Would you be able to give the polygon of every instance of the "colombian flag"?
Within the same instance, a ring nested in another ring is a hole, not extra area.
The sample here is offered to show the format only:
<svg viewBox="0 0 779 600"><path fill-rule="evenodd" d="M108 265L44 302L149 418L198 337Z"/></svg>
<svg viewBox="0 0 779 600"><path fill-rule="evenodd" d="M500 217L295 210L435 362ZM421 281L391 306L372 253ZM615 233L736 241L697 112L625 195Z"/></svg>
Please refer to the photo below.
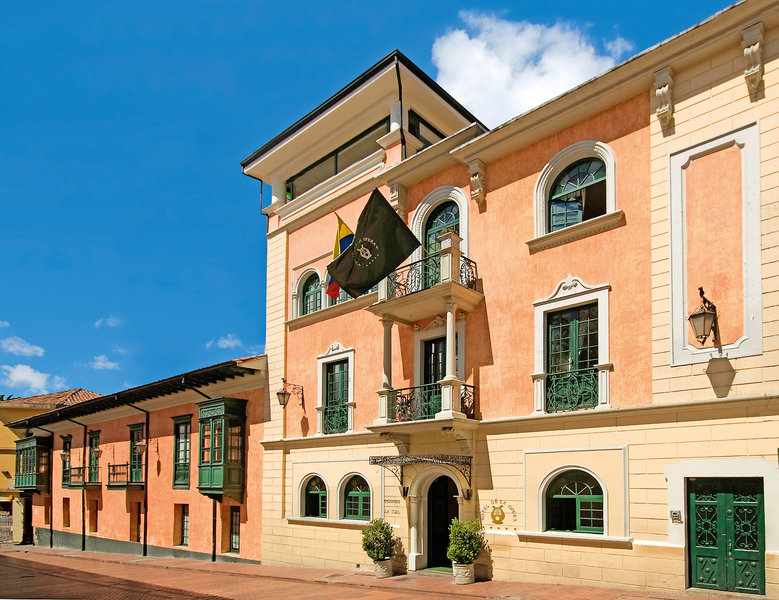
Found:
<svg viewBox="0 0 779 600"><path fill-rule="evenodd" d="M333 259L335 259L353 242L354 234L336 213L336 217L338 221L333 254ZM338 298L341 287L333 280L331 276L328 276L328 283L326 291L327 295L334 299Z"/></svg>

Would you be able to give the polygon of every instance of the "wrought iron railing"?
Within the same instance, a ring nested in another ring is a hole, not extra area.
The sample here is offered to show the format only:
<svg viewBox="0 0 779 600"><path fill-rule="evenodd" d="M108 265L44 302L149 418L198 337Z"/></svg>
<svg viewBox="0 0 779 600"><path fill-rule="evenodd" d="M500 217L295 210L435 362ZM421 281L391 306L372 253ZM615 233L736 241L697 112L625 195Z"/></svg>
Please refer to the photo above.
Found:
<svg viewBox="0 0 779 600"><path fill-rule="evenodd" d="M436 383L394 390L389 394L387 416L389 422L414 421L432 419L441 409L441 385ZM474 410L475 390L473 386L463 385L461 389L461 410L469 418L474 418Z"/></svg>
<svg viewBox="0 0 779 600"><path fill-rule="evenodd" d="M387 277L387 299L394 299L424 290L441 283L441 255L432 255L396 270ZM459 279L460 284L471 289L475 287L478 276L475 262L463 256L460 258Z"/></svg>
<svg viewBox="0 0 779 600"><path fill-rule="evenodd" d="M323 415L323 431L325 434L340 433L347 431L348 427L348 407L344 404L335 404L324 408Z"/></svg>
<svg viewBox="0 0 779 600"><path fill-rule="evenodd" d="M122 464L108 464L108 480L107 485L112 486L118 486L132 484L143 484L143 472L142 465L138 465L127 463Z"/></svg>
<svg viewBox="0 0 779 600"><path fill-rule="evenodd" d="M598 407L598 373L596 368L587 368L560 373L546 375L546 412L552 412L573 411L585 408Z"/></svg>
<svg viewBox="0 0 779 600"><path fill-rule="evenodd" d="M477 267L475 262L461 255L460 272L460 283L467 288L474 289L478 278Z"/></svg>
<svg viewBox="0 0 779 600"><path fill-rule="evenodd" d="M426 289L440 282L441 276L440 265L441 259L437 254L414 262L393 272L388 276L387 287L387 299L397 298Z"/></svg>

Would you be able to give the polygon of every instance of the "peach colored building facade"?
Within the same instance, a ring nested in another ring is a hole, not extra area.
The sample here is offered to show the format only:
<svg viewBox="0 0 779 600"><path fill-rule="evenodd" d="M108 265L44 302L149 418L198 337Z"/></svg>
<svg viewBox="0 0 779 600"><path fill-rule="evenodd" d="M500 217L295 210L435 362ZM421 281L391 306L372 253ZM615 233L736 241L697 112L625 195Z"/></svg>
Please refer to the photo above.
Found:
<svg viewBox="0 0 779 600"><path fill-rule="evenodd" d="M157 556L179 556L218 560L259 560L261 555L262 455L263 422L268 400L266 393L267 364L264 355L222 363L15 422L32 434L22 442L40 457L50 452L46 470L33 458L28 469L17 465L17 486L32 496L33 524L37 544Z"/></svg>
<svg viewBox="0 0 779 600"><path fill-rule="evenodd" d="M779 15L773 2L747 0L491 132L400 53L391 54L241 163L245 173L272 185L268 236L267 341L269 388L291 391L286 407L271 401L263 431L262 563L350 569L371 568L359 537L369 518L385 517L402 540L397 570L446 566L447 522L453 517L480 520L490 550L479 559L480 576L507 580L680 590L692 588L779 596L779 471L776 458L779 445L779 199ZM359 298L331 301L324 293L338 214L352 229L373 188L381 191L423 244L395 273ZM700 306L699 286L716 306L717 327L701 344L692 336L688 316Z"/></svg>

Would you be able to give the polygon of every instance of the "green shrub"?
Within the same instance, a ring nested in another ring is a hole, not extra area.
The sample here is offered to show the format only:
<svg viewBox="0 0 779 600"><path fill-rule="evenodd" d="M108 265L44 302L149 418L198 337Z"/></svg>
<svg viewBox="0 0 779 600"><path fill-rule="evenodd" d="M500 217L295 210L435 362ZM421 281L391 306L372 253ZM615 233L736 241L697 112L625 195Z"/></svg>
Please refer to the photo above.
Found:
<svg viewBox="0 0 779 600"><path fill-rule="evenodd" d="M389 559L393 556L395 541L391 525L379 517L378 519L371 520L368 527L362 531L362 548L373 561Z"/></svg>
<svg viewBox="0 0 779 600"><path fill-rule="evenodd" d="M476 521L461 521L456 518L450 524L449 545L447 551L447 558L454 563L461 564L469 564L474 562L480 555L484 547L484 542L480 530L480 524Z"/></svg>

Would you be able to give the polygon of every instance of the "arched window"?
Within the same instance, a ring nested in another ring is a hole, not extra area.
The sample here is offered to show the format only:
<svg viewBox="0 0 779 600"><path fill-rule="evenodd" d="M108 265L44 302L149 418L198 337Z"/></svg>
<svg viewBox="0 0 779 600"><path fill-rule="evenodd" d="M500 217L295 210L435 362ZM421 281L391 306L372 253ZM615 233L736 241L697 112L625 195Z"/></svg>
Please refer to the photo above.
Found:
<svg viewBox="0 0 779 600"><path fill-rule="evenodd" d="M548 222L550 231L556 231L601 215L606 214L606 167L604 162L597 158L589 157L577 161L568 166L558 177L550 189Z"/></svg>
<svg viewBox="0 0 779 600"><path fill-rule="evenodd" d="M318 275L313 274L306 279L301 289L301 305L300 314L301 316L315 312L321 308L321 290L320 281Z"/></svg>
<svg viewBox="0 0 779 600"><path fill-rule="evenodd" d="M370 489L365 479L358 475L354 475L346 484L344 488L344 518L349 519L370 520L371 512L371 498Z"/></svg>
<svg viewBox="0 0 779 600"><path fill-rule="evenodd" d="M594 477L590 474L578 469L573 469L564 472L556 477L547 488L546 497L546 529L550 531L562 531L590 533L603 533L604 525L604 505L602 488Z"/></svg>
<svg viewBox="0 0 779 600"><path fill-rule="evenodd" d="M305 488L304 497L304 517L312 517L327 518L327 492L326 485L320 477L314 475L308 482Z"/></svg>
<svg viewBox="0 0 779 600"><path fill-rule="evenodd" d="M450 228L459 234L459 206L453 201L446 201L434 209L425 223L424 240L425 248L430 255L437 253L440 248L440 244L438 240L438 235L442 232Z"/></svg>

